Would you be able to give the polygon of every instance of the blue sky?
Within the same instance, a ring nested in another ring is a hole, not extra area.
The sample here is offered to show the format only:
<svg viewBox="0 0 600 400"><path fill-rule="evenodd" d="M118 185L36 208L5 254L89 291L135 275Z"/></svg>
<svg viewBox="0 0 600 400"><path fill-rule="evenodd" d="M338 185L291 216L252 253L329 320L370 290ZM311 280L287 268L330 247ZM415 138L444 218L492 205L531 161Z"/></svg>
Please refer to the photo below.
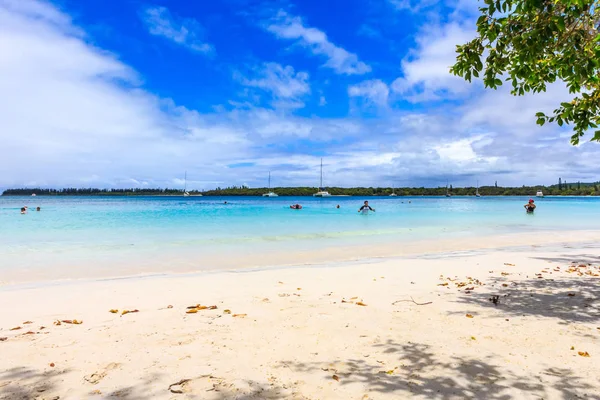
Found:
<svg viewBox="0 0 600 400"><path fill-rule="evenodd" d="M506 89L485 92L480 83L468 84L448 73L456 45L473 38L478 2L471 0L254 1L124 0L0 0L0 163L0 187L46 186L103 187L181 187L184 172L188 170L188 187L202 189L232 185L264 186L270 170L274 186L318 185L320 156L324 158L326 186L439 186L451 181L455 186L498 183L508 185L554 183L560 176L569 181L598 180L598 145L589 142L576 147L569 146L569 131L554 126L536 127L534 113L549 110L570 96L562 84L552 85L547 94L513 98Z"/></svg>

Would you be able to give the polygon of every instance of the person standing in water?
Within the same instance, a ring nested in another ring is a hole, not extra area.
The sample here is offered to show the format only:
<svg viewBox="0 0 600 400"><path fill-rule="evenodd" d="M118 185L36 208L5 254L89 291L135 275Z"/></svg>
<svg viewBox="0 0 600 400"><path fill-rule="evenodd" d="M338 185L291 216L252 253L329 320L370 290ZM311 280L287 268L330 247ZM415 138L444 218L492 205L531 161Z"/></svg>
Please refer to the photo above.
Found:
<svg viewBox="0 0 600 400"><path fill-rule="evenodd" d="M536 206L533 199L530 199L528 203L529 204L525 204L524 207L525 208L527 213L533 213L536 207Z"/></svg>
<svg viewBox="0 0 600 400"><path fill-rule="evenodd" d="M370 205L369 207L368 201L364 201L364 202L363 206L360 207L358 211L359 212L367 213L369 210L375 212L375 208L374 210Z"/></svg>

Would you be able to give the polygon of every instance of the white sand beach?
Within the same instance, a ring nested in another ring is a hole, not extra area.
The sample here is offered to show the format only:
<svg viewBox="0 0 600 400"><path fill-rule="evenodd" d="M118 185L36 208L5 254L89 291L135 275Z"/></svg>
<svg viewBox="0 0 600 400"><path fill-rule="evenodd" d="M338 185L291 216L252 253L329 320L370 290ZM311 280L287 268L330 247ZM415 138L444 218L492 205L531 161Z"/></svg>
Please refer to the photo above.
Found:
<svg viewBox="0 0 600 400"><path fill-rule="evenodd" d="M600 398L598 371L600 352L600 247L577 244L498 249L478 243L476 253L442 254L273 269L67 283L29 288L5 287L0 293L3 314L0 323L0 398L5 399L319 399L506 399L510 398L549 399ZM189 306L204 305L194 313L187 313ZM82 324L56 323L65 320L76 320ZM489 300L498 295L497 305ZM123 310L140 310L123 315Z"/></svg>

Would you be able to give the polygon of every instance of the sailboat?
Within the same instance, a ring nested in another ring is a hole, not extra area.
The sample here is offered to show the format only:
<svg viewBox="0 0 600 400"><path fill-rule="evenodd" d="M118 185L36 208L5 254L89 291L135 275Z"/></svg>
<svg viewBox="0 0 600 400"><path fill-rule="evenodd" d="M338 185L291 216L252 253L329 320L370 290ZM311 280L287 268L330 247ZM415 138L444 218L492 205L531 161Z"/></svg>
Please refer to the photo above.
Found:
<svg viewBox="0 0 600 400"><path fill-rule="evenodd" d="M262 195L264 197L278 197L278 195L272 191L271 190L271 174L269 171L269 175L268 184L269 192Z"/></svg>
<svg viewBox="0 0 600 400"><path fill-rule="evenodd" d="M477 185L476 192L475 196L477 197L481 197L480 193L479 195L478 186L478 182L477 180Z"/></svg>
<svg viewBox="0 0 600 400"><path fill-rule="evenodd" d="M321 160L321 171L320 184L319 191L316 193L312 195L315 197L327 197L331 196L325 189L323 186L323 168L322 157Z"/></svg>
<svg viewBox="0 0 600 400"><path fill-rule="evenodd" d="M187 171L185 172L184 183L184 187L183 196L186 197L190 196L189 192L187 190Z"/></svg>
<svg viewBox="0 0 600 400"><path fill-rule="evenodd" d="M445 197L450 197L452 196L449 191L449 187L447 182L446 188L446 192Z"/></svg>
<svg viewBox="0 0 600 400"><path fill-rule="evenodd" d="M393 197L397 197L397 193L396 195L395 190L396 189L392 188L392 193L388 196Z"/></svg>

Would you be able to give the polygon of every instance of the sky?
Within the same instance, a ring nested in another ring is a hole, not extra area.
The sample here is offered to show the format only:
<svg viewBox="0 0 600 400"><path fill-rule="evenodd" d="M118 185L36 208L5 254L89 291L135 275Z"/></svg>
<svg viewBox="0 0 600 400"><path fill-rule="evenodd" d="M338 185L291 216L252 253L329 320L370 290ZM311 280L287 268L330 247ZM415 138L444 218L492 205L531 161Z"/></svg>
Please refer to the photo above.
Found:
<svg viewBox="0 0 600 400"><path fill-rule="evenodd" d="M325 186L415 186L419 187L492 185L513 186L556 183L559 177L570 182L599 180L600 144L587 142L571 147L569 129L551 125L536 126L535 112L550 112L570 96L562 83L553 84L546 93L513 98L506 86L497 91L485 90L480 82L468 83L448 73L455 58L455 46L474 38L478 3L474 0L308 0L299 1L205 0L0 0L0 187L183 187L186 170L188 190L233 186L265 187L271 171L272 186L319 186L319 163L323 158Z"/></svg>

